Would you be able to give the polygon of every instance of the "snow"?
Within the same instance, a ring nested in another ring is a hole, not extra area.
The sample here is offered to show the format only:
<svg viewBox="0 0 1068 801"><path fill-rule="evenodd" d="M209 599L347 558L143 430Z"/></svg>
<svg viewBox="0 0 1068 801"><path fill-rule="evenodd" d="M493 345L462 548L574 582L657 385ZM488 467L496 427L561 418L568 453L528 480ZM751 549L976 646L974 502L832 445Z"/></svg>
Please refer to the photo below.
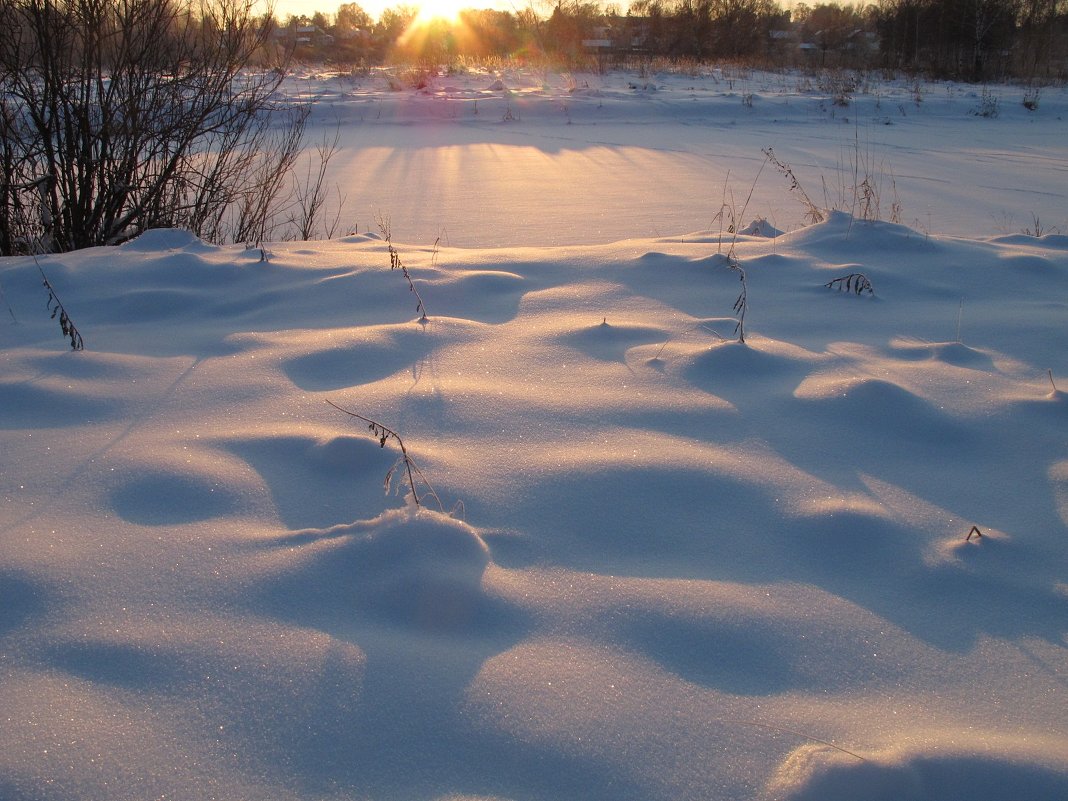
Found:
<svg viewBox="0 0 1068 801"><path fill-rule="evenodd" d="M911 83L881 79L875 71L862 76L847 108L834 105L819 76L694 68L688 72L572 74L506 70L441 76L419 91L387 91L403 81L379 71L347 73L331 78L319 70L294 83L294 97L317 100L315 121L331 131L339 125L349 148L333 162L346 199L340 225L373 232L376 209L392 215L398 237L467 247L577 245L673 235L709 228L724 201L741 210L752 190L746 226L758 215L784 232L800 226L805 211L772 166L761 167L765 146L792 167L808 195L821 206L852 206L852 187L870 173L877 181L883 220L896 200L902 207L901 221L917 231L972 237L1015 233L1039 220L1044 231L1068 230L1064 146L1068 100L1062 88L1044 87L1036 112L1022 106L1026 87L992 86L985 90L998 101L998 117L979 117L980 87L950 82Z"/></svg>
<svg viewBox="0 0 1068 801"><path fill-rule="evenodd" d="M315 97L317 124L340 118L344 147L335 166L358 216L389 215L395 245L427 306L423 324L382 239L364 224L330 241L272 242L260 250L208 244L183 231L151 231L121 246L0 262L0 798L9 799L524 799L981 800L1068 797L1068 419L1065 92L1049 88L1031 113L1004 86L998 119L975 117L973 88L931 84L917 107L909 85L887 81L840 110L793 75L472 75L443 77L426 91L390 92L378 76L297 76L291 91ZM891 166L902 211L899 222L867 222L829 187L853 186L849 155L874 158L888 219ZM820 206L839 206L816 225L760 150L770 145ZM412 504L398 447L327 401L394 430L426 480ZM47 312L38 263L86 341L73 353ZM741 344L732 307L742 287L734 262L745 272L748 307ZM824 286L852 273L868 277L874 295ZM1057 231L1026 236L1033 213Z"/></svg>

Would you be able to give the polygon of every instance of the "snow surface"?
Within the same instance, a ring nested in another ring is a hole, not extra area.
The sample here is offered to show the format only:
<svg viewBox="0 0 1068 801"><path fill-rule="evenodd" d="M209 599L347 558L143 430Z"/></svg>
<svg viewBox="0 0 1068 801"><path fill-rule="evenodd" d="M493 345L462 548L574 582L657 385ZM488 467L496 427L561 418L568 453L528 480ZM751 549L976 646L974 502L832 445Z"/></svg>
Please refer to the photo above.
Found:
<svg viewBox="0 0 1068 801"><path fill-rule="evenodd" d="M1064 222L1064 92L1049 90L1034 116L1005 102L997 120L969 116L965 87L895 117L893 126L831 117L812 95L756 94L751 113L723 75L669 76L652 91L619 74L571 78L618 86L571 93L573 124L550 120L556 89L484 97L476 74L451 91L388 93L311 75L294 89L319 92L318 121L340 112L350 123L379 106L391 120L344 128L350 190L391 217L394 242L427 308L424 323L381 238L369 233L255 249L211 246L182 231L152 231L120 247L0 261L0 799L417 799L459 801L720 799L941 801L1068 798L1068 364L1068 235L998 230L988 210ZM840 211L807 228L782 176L765 167L736 237L715 220L727 172L740 212L767 145L784 161L831 165L858 130L916 161L894 166L906 223L865 222ZM442 502L406 503L402 466L386 496L382 482L400 453L328 401L394 429ZM71 353L46 311L39 263L87 342ZM478 101L480 119L523 101L521 118L483 124L442 114ZM746 343L735 342L733 305L742 286L729 252L747 276ZM914 225L910 198L928 197L947 230ZM875 295L835 291L824 284L860 272ZM552 125L585 143L546 147ZM730 102L736 123L705 124ZM690 79L701 90L660 103Z"/></svg>
<svg viewBox="0 0 1068 801"><path fill-rule="evenodd" d="M870 173L877 181L883 219L890 219L893 202L901 203L900 221L919 231L971 237L1017 232L1039 220L1043 230L1068 233L1068 91L1062 87L1041 87L1036 112L1024 108L1025 87L889 81L872 72L857 78L847 107L836 106L828 89L843 83L837 77L713 69L685 72L578 74L509 71L432 77L424 90L388 91L414 81L402 71L343 74L310 71L291 83L294 97L316 100L315 122L331 134L339 126L344 149L332 164L346 198L340 223L348 231L375 231L374 213L387 212L406 241L473 247L607 243L719 227L711 222L725 201L740 210L752 191L749 209L783 231L801 226L805 210L771 166L761 167L766 146L792 168L807 193L819 206L852 208L852 187ZM982 109L996 109L997 117L978 116Z"/></svg>

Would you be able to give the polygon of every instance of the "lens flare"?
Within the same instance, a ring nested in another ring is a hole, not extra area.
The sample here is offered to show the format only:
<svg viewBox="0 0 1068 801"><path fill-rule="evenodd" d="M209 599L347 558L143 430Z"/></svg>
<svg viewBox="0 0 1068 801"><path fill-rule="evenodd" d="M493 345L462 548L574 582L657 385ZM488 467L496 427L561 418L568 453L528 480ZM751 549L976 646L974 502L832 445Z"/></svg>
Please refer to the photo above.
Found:
<svg viewBox="0 0 1068 801"><path fill-rule="evenodd" d="M458 20L461 11L471 6L470 0L424 0L418 4L419 10L414 20L414 25L425 24L437 20L448 22L454 22Z"/></svg>

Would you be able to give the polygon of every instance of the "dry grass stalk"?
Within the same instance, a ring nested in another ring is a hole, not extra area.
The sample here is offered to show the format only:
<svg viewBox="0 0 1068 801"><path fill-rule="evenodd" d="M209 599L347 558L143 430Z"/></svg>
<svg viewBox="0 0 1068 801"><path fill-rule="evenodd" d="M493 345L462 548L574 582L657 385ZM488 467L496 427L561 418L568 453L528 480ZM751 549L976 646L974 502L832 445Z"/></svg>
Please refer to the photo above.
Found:
<svg viewBox="0 0 1068 801"><path fill-rule="evenodd" d="M408 285L409 289L415 296L417 301L416 310L420 315L419 322L424 323L429 321L422 298L416 287L408 269L403 263L398 252L391 241L391 227L389 218L376 213L376 221L387 245L390 257L390 264L391 270L400 270Z"/></svg>
<svg viewBox="0 0 1068 801"><path fill-rule="evenodd" d="M384 487L386 494L390 492L397 469L402 466L413 504L418 507L423 506L416 485L420 482L426 489L426 494L435 500L439 509L444 511L439 497L425 476L412 459L400 435L393 430L372 419L346 409L327 399L328 404L339 411L365 423L368 429L379 442L381 448L385 448L386 444L390 439L395 440L401 452L400 459L387 471L384 481Z"/></svg>

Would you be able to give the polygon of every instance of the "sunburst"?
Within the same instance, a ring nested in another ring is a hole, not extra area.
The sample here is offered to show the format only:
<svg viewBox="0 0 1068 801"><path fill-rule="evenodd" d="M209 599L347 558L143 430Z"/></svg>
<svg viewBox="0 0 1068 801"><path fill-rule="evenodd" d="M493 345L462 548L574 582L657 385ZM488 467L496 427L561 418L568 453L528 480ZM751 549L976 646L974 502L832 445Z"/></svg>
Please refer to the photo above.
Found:
<svg viewBox="0 0 1068 801"><path fill-rule="evenodd" d="M421 0L418 5L419 10L413 24L425 24L435 20L442 20L448 22L455 22L459 17L460 12L472 6L471 0Z"/></svg>

